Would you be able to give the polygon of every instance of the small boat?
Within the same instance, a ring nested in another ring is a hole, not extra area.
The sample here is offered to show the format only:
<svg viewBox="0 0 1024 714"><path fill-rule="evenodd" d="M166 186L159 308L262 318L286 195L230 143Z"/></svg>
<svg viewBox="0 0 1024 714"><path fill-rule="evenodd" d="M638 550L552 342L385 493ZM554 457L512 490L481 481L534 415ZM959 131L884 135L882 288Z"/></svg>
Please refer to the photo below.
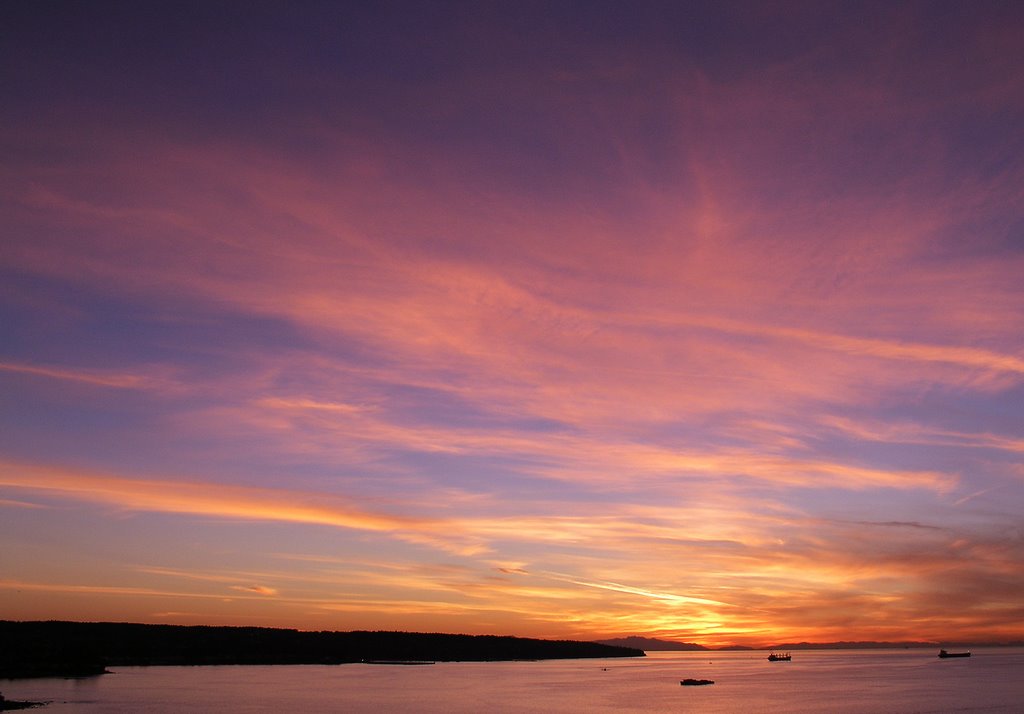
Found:
<svg viewBox="0 0 1024 714"><path fill-rule="evenodd" d="M960 652L949 652L945 649L941 649L938 655L939 658L955 658L970 657L971 655L970 651Z"/></svg>
<svg viewBox="0 0 1024 714"><path fill-rule="evenodd" d="M693 686L710 685L716 683L712 680L704 679L696 679L688 678L680 681L681 686Z"/></svg>
<svg viewBox="0 0 1024 714"><path fill-rule="evenodd" d="M790 652L782 653L771 652L767 659L772 662L779 661L791 661L792 656Z"/></svg>

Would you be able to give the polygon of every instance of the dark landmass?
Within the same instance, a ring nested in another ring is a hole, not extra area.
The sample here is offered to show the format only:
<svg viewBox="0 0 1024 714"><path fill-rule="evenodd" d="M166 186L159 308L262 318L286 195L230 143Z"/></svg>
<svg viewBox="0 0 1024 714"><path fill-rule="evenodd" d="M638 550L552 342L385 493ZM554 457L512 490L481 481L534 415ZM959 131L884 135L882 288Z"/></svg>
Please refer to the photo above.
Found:
<svg viewBox="0 0 1024 714"><path fill-rule="evenodd" d="M87 623L56 621L34 622L0 621L0 678L41 677L76 677L102 674L110 666L285 664L338 664L370 661L389 662L436 661L485 661L625 657L644 657L641 650L589 642L544 640L503 636L394 632L311 632L273 628L157 625L126 623Z"/></svg>
<svg viewBox="0 0 1024 714"><path fill-rule="evenodd" d="M0 699L0 711L9 711L33 708L45 706L48 702L38 702Z"/></svg>
<svg viewBox="0 0 1024 714"><path fill-rule="evenodd" d="M638 649L648 651L704 651L710 648L697 644L687 643L636 636L608 639L596 641L600 644Z"/></svg>

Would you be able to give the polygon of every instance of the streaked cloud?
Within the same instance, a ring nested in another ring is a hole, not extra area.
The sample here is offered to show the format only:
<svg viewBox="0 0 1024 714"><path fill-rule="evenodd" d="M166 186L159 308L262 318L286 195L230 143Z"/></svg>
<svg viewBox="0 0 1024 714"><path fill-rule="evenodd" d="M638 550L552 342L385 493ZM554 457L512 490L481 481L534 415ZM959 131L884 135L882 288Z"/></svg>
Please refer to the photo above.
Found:
<svg viewBox="0 0 1024 714"><path fill-rule="evenodd" d="M82 383L99 387L106 387L122 389L153 389L168 390L176 386L166 373L161 375L152 374L120 373L95 370L83 370L5 362L0 362L0 371L16 373Z"/></svg>
<svg viewBox="0 0 1024 714"><path fill-rule="evenodd" d="M278 591L276 589L260 585L235 585L230 587L231 589L249 593L254 593L258 595L270 597L278 595Z"/></svg>
<svg viewBox="0 0 1024 714"><path fill-rule="evenodd" d="M439 520L373 513L354 506L337 497L329 498L319 494L307 494L271 489L180 481L134 479L31 465L0 463L0 484L133 510L167 512L238 519L293 522L380 532L393 532L398 536L431 543L443 547L476 549L471 545L456 545L460 537L451 524Z"/></svg>

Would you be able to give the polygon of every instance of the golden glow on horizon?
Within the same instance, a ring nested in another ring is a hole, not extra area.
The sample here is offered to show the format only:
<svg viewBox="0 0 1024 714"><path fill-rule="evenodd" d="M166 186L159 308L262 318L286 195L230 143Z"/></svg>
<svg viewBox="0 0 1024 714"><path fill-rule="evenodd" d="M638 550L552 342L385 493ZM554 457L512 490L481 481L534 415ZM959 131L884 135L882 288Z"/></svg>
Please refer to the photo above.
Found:
<svg viewBox="0 0 1024 714"><path fill-rule="evenodd" d="M145 481L6 463L0 471L0 483L32 493L125 508L254 521L264 520L332 526L379 533L471 559L466 566L440 568L402 567L284 554L279 562L311 563L314 570L205 574L158 566L141 567L138 572L159 580L205 583L205 593L164 587L111 587L93 583L0 582L0 589L42 591L58 597L142 595L170 602L177 598L236 601L242 612L271 604L314 628L328 613L351 612L412 621L419 612L457 618L487 611L493 629L556 637L567 626L572 633L601 632L610 636L652 631L706 644L754 644L827 631L826 623L843 615L847 633L863 631L863 639L900 639L899 626L879 614L904 608L901 584L911 578L923 583L943 580L951 562L945 558L921 559L919 546L962 553L978 566L1012 574L1020 570L1001 550L975 546L969 551L947 542L943 531L906 525L818 523L816 541L785 543L773 533L806 532L797 513L761 519L740 516L750 507L729 496L715 516L698 508L621 510L613 517L475 518L467 512L432 521L366 513L329 505L307 506L308 495L275 490L170 481ZM549 564L572 571L493 563L488 553L547 542L569 550L547 556ZM902 527L915 537L906 541L906 554L878 557L892 548L884 531ZM850 622L853 611L871 610L873 624ZM978 620L964 615L962 628L978 628ZM897 591L868 593L889 582ZM639 583L665 582L663 589L652 589ZM675 563L681 558L689 566L681 574ZM682 524L689 540L677 539ZM555 611L539 603L560 603ZM721 529L732 520L732 534Z"/></svg>

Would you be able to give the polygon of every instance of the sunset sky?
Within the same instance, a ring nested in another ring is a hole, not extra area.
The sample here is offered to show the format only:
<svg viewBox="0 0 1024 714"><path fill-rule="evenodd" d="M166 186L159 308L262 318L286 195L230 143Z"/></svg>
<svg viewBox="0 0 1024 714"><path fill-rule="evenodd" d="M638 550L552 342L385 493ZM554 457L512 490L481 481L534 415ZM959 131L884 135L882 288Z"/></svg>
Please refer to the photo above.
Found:
<svg viewBox="0 0 1024 714"><path fill-rule="evenodd" d="M409 2L66 2L7 0L0 16L0 619L59 619L460 632L585 639L639 634L715 646L809 640L1024 640L1024 4L1011 2Z"/></svg>

